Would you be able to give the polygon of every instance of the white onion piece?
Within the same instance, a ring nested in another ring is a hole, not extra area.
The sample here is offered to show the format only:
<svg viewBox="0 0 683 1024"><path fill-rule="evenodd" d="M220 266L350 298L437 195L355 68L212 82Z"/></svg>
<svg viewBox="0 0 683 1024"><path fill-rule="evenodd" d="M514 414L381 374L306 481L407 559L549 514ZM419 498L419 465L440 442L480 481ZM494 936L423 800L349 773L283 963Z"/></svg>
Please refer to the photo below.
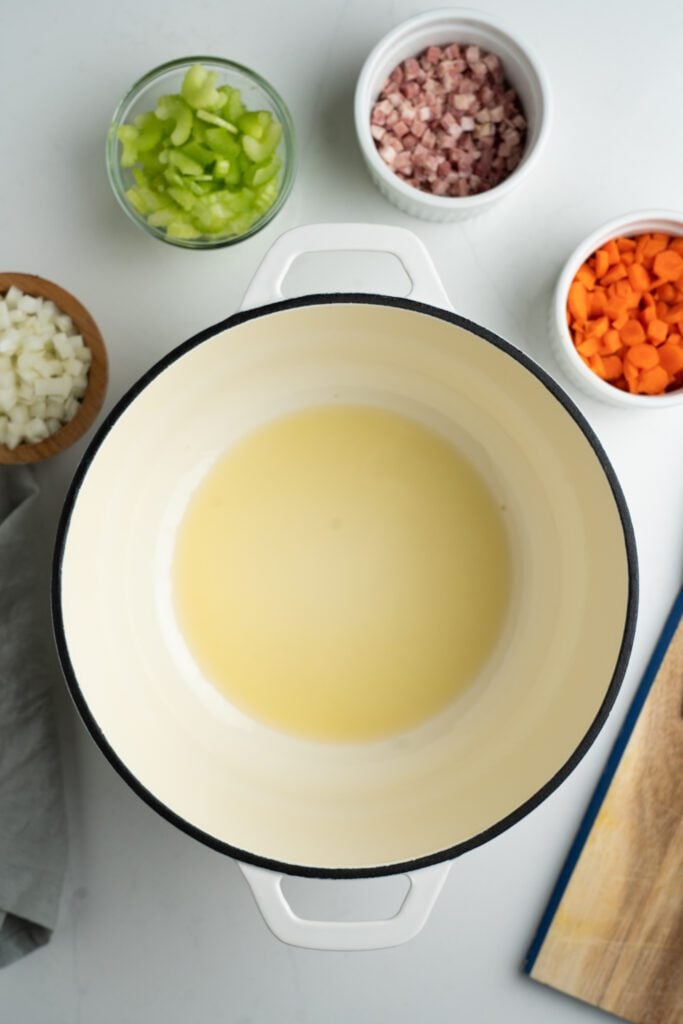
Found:
<svg viewBox="0 0 683 1024"><path fill-rule="evenodd" d="M12 449L23 443L37 443L52 435L75 416L87 388L87 380L92 354L76 330L70 317L59 310L53 302L25 294L13 285L0 300L0 444Z"/></svg>

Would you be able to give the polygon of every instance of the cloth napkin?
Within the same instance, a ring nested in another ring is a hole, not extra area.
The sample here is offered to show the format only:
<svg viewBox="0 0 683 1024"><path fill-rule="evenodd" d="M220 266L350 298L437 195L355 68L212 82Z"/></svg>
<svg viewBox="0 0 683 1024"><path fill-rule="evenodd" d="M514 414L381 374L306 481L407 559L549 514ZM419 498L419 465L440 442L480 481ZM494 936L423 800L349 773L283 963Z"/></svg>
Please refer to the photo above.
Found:
<svg viewBox="0 0 683 1024"><path fill-rule="evenodd" d="M49 561L35 475L30 467L0 467L0 968L47 942L55 925L66 859L66 831L61 768L51 689L59 673L52 635L49 604Z"/></svg>

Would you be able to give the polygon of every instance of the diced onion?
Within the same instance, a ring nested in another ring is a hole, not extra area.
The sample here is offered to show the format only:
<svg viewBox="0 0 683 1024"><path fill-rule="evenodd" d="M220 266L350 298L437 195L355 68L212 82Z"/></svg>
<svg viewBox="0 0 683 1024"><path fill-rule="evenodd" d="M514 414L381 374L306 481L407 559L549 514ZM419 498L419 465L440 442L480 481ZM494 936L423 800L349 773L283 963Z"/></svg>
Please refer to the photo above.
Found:
<svg viewBox="0 0 683 1024"><path fill-rule="evenodd" d="M25 294L13 285L0 300L0 444L12 449L23 443L36 443L54 434L77 413L86 390L91 353L76 330L70 317L59 310L53 302Z"/></svg>

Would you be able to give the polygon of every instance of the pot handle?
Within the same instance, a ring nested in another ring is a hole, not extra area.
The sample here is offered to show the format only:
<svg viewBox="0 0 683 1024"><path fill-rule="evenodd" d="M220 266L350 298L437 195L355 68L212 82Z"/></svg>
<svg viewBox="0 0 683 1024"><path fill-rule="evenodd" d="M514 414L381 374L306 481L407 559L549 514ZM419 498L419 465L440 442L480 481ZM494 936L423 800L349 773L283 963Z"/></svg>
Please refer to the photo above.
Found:
<svg viewBox="0 0 683 1024"><path fill-rule="evenodd" d="M294 913L282 890L283 874L241 862L238 862L267 926L276 938L289 945L316 950L360 951L392 947L406 942L419 933L425 924L448 875L451 862L445 862L407 873L410 885L403 902L393 917L378 921L336 922L303 919Z"/></svg>
<svg viewBox="0 0 683 1024"><path fill-rule="evenodd" d="M398 258L411 282L410 298L450 309L451 304L428 251L422 242L412 231L391 225L379 224L328 223L303 225L290 230L279 237L265 255L247 290L241 308L248 309L270 303L283 298L281 287L285 277L296 258L307 253L346 251L380 252L394 255Z"/></svg>

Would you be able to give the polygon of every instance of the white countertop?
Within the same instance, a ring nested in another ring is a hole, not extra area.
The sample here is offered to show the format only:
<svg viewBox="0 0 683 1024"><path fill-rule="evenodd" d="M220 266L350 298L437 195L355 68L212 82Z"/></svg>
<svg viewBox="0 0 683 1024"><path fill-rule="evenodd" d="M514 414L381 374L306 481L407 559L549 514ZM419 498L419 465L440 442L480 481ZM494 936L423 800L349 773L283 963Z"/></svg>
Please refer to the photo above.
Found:
<svg viewBox="0 0 683 1024"><path fill-rule="evenodd" d="M367 52L389 27L430 5L408 0L302 0L286 5L269 0L144 3L28 0L5 4L2 17L4 106L0 218L1 269L34 272L60 282L86 303L103 331L112 361L108 406L157 358L194 333L234 312L262 255L280 232L293 225L319 220L384 222L410 227L429 247L456 310L528 351L555 374L545 327L551 287L567 254L584 235L612 216L642 207L682 207L683 139L677 105L683 89L683 6L676 0L553 3L534 0L486 0L485 8L510 22L536 49L547 69L555 101L555 119L547 150L532 176L499 207L462 225L433 225L410 219L383 200L366 174L354 137L351 102L356 75ZM234 863L176 831L132 794L91 742L61 686L58 695L66 768L72 851L58 929L50 945L0 973L0 1020L9 1024L181 1024L223 1021L229 1024L406 1024L461 1021L470 1024L576 1024L601 1019L599 1012L532 983L519 973L522 959L623 715L683 576L683 408L635 414L600 406L567 387L599 434L621 481L633 516L641 562L641 608L633 656L616 708L588 756L555 794L508 833L457 861L422 935L404 947L366 954L316 953L287 948L269 934ZM172 57L205 52L232 57L265 73L288 100L298 131L301 161L296 188L282 213L266 230L236 248L198 254L160 245L128 222L114 202L104 172L104 139L109 116L120 96L142 72ZM324 904L353 918L360 907L390 910L398 881L293 884L297 906L310 913ZM54 518L84 444L39 470L46 499ZM359 283L348 262L321 280L311 262L299 272L297 292ZM363 280L368 291L383 286L371 269Z"/></svg>

